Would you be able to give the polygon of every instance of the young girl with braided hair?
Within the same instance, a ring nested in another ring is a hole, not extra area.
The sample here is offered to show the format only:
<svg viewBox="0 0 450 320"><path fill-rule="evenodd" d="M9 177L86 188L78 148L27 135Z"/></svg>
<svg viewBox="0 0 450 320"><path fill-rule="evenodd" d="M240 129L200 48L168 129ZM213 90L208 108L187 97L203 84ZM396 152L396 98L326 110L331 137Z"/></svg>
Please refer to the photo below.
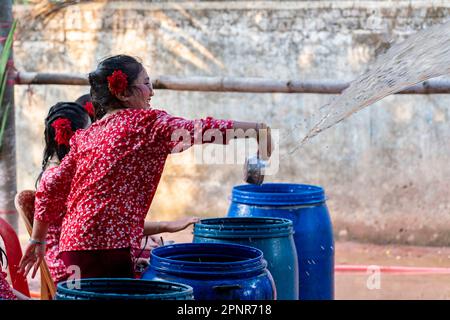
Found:
<svg viewBox="0 0 450 320"><path fill-rule="evenodd" d="M59 102L50 108L47 116L45 120L45 131L44 129L45 144L42 165L42 170L36 182L36 202L41 201L42 193L38 185L43 185L52 180L60 163L70 150L69 141L77 130L84 129L91 125L91 117L89 113L90 110L77 103L69 102ZM46 252L45 257L52 279L56 283L65 279L69 276L67 269L63 261L58 257L59 253L59 245L63 212L60 217L49 224L48 231L45 241L41 244L46 246Z"/></svg>

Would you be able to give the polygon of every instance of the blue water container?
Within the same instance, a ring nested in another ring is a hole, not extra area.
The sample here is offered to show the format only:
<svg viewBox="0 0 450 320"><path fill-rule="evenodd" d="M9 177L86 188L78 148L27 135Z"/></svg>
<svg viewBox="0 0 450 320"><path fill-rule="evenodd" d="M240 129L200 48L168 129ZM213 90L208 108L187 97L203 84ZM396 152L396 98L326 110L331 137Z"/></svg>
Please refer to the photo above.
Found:
<svg viewBox="0 0 450 320"><path fill-rule="evenodd" d="M151 251L150 266L143 272L142 279L155 280L160 280L185 284L193 288L195 300L272 300L276 298L276 291L273 279L266 267L267 263L263 258L263 253L259 249L235 244L229 244L207 243L203 244L195 243L182 243L155 248Z"/></svg>
<svg viewBox="0 0 450 320"><path fill-rule="evenodd" d="M263 252L264 258L268 264L268 268L274 279L276 287L278 300L297 300L299 296L298 279L298 267L297 254L293 237L293 225L291 220L279 218L245 217L227 217L223 218L203 219L194 225L194 243L234 243L251 246L259 249Z"/></svg>
<svg viewBox="0 0 450 320"><path fill-rule="evenodd" d="M295 232L294 237L298 257L299 279L299 300L329 300L334 299L334 244L332 224L326 203L326 198L323 188L318 186L299 184L275 183L267 183L260 185L239 185L234 187L232 191L231 202L228 213L228 217L276 217L292 220Z"/></svg>
<svg viewBox="0 0 450 320"><path fill-rule="evenodd" d="M158 281L149 281L136 279L106 278L88 278L75 281L71 280L58 283L55 300L194 300L192 287L183 284Z"/></svg>

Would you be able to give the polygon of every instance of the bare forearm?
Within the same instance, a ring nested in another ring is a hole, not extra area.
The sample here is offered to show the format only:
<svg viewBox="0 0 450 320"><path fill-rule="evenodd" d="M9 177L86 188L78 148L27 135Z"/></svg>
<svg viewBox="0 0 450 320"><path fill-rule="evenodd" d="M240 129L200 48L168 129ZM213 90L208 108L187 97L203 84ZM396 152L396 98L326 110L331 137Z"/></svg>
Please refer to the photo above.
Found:
<svg viewBox="0 0 450 320"><path fill-rule="evenodd" d="M243 130L247 135L248 133L247 137L253 138L257 138L257 131L259 124L260 123L253 122L249 122L233 121L233 129L235 130L239 130L239 129Z"/></svg>
<svg viewBox="0 0 450 320"><path fill-rule="evenodd" d="M49 223L38 220L35 219L33 223L33 229L31 237L34 240L41 242L45 241L47 234Z"/></svg>
<svg viewBox="0 0 450 320"><path fill-rule="evenodd" d="M267 160L270 156L272 151L272 144L271 129L265 123L249 122L244 122L234 121L233 126L234 134L230 136L227 136L226 143L233 139L242 138L253 138L257 140L258 146L258 153L262 158Z"/></svg>
<svg viewBox="0 0 450 320"><path fill-rule="evenodd" d="M168 223L166 222L161 222L145 221L144 226L144 234L145 236L150 235L167 232L167 227Z"/></svg>
<svg viewBox="0 0 450 320"><path fill-rule="evenodd" d="M150 235L167 232L170 233L177 232L185 229L189 226L199 221L199 218L195 217L189 217L173 221L166 221L154 222L146 221L144 224L144 235Z"/></svg>
<svg viewBox="0 0 450 320"><path fill-rule="evenodd" d="M237 121L233 121L233 129L241 129L246 130L251 129L256 130L259 123L255 122L249 122Z"/></svg>

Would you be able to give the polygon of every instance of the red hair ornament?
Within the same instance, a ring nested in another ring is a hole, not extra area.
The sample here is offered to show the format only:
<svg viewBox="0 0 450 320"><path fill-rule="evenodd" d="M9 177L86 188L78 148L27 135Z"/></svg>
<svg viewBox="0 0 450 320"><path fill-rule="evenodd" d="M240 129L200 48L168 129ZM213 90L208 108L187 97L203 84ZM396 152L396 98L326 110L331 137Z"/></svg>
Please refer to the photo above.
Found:
<svg viewBox="0 0 450 320"><path fill-rule="evenodd" d="M92 102L89 101L84 104L84 108L91 118L95 118L95 109Z"/></svg>
<svg viewBox="0 0 450 320"><path fill-rule="evenodd" d="M56 120L50 125L54 128L55 132L55 140L58 145L64 145L69 146L69 142L74 133L72 130L71 121L68 119L64 118L60 118Z"/></svg>
<svg viewBox="0 0 450 320"><path fill-rule="evenodd" d="M112 75L107 77L108 85L108 87L110 91L113 95L116 95L124 93L128 86L128 84L127 75L120 70L115 70L112 74Z"/></svg>

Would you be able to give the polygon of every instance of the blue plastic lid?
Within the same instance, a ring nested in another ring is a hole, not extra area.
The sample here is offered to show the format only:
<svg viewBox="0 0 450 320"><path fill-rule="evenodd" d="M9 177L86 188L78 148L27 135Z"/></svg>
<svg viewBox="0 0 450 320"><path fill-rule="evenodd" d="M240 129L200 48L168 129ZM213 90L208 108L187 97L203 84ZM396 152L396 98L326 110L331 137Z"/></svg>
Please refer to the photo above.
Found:
<svg viewBox="0 0 450 320"><path fill-rule="evenodd" d="M320 203L326 201L325 193L323 188L319 186L302 184L276 183L266 183L258 186L250 184L234 186L232 192L232 201L237 203L253 205L283 206L302 205Z"/></svg>
<svg viewBox="0 0 450 320"><path fill-rule="evenodd" d="M264 238L283 237L292 235L294 233L292 221L287 219L267 217L225 217L221 218L217 218L203 219L194 225L194 230L193 232L196 237L217 238L231 238L235 239L240 238Z"/></svg>
<svg viewBox="0 0 450 320"><path fill-rule="evenodd" d="M263 257L263 252L256 248L244 245L223 243L180 243L178 244L164 246L156 248L151 251L150 268L157 271L172 274L196 276L224 277L222 275L244 277L249 274L259 273L266 269L267 263Z"/></svg>

